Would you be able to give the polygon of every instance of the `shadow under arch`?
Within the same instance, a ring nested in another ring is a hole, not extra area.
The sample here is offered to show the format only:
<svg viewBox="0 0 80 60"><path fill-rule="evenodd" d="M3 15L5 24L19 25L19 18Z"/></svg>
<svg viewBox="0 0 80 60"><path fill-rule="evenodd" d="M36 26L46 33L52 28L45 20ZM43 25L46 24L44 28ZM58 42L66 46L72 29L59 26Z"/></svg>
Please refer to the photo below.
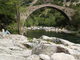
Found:
<svg viewBox="0 0 80 60"><path fill-rule="evenodd" d="M30 17L28 16L32 16L30 15L37 11L46 7L48 8L52 8L52 9L57 11L61 13L68 21L71 21L71 17L69 16L62 10L53 6L43 6L38 8L32 9L31 13L30 11L26 19L26 20Z"/></svg>

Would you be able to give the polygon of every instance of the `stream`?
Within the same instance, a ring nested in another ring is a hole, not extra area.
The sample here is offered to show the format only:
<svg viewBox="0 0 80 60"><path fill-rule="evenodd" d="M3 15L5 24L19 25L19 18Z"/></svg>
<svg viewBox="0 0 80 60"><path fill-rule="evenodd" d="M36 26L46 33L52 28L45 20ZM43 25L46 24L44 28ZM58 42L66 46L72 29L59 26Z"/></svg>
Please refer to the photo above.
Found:
<svg viewBox="0 0 80 60"><path fill-rule="evenodd" d="M54 32L42 30L28 30L26 34L25 35L29 38L39 38L43 35L45 35L51 37L56 37L68 40L75 43L80 43L80 37L75 35L75 34L68 33L58 32Z"/></svg>

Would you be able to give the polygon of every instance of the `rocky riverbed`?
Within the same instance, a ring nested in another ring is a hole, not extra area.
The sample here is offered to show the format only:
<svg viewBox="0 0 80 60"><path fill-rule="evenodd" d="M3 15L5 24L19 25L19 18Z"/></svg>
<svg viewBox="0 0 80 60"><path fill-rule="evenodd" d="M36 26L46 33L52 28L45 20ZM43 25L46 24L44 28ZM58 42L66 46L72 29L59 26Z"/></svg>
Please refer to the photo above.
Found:
<svg viewBox="0 0 80 60"><path fill-rule="evenodd" d="M42 30L55 32L59 32L70 33L75 33L75 31L70 31L64 28L63 29L59 28L51 27L46 27L38 26L35 26L31 27L25 27L24 30L28 29L29 30Z"/></svg>
<svg viewBox="0 0 80 60"><path fill-rule="evenodd" d="M4 36L0 34L0 60L80 60L80 44L76 44L63 39L57 38L55 37L51 37L45 36L44 35L38 39L34 38L32 39L28 39L27 37L20 35L8 34L10 35L4 35Z"/></svg>

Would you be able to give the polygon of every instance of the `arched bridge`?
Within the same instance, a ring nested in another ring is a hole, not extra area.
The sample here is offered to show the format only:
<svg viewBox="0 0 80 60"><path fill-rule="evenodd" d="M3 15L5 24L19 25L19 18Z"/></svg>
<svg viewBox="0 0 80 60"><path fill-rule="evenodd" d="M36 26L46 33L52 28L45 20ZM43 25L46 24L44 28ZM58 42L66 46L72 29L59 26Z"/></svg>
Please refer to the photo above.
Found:
<svg viewBox="0 0 80 60"><path fill-rule="evenodd" d="M21 14L21 20L23 20L24 18L24 20L28 18L33 12L41 8L46 7L50 7L55 9L61 12L61 13L69 18L70 21L71 19L71 18L74 14L74 10L70 8L65 7L52 4L42 4L44 5L31 6L26 9L26 12L22 13Z"/></svg>
<svg viewBox="0 0 80 60"><path fill-rule="evenodd" d="M50 7L59 11L60 12L66 17L70 20L72 20L72 18L71 18L75 13L75 11L73 9L65 7L52 4L42 4L44 5L31 6L29 6L26 10L26 12L21 13L20 16L20 20L24 21L22 22L24 23L25 21L25 19L26 21L28 17L35 11L41 8L48 7ZM23 25L24 25L24 24L23 24Z"/></svg>

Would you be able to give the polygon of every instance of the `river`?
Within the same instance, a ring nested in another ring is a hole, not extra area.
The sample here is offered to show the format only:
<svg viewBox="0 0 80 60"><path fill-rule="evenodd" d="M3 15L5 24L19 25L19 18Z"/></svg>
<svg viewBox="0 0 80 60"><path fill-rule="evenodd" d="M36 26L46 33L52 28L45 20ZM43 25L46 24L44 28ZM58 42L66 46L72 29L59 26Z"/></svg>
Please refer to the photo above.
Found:
<svg viewBox="0 0 80 60"><path fill-rule="evenodd" d="M25 35L29 38L39 38L43 35L45 35L51 37L56 37L68 40L75 43L80 43L80 37L75 35L75 34L68 33L58 32L53 32L42 30L28 30L26 34Z"/></svg>

